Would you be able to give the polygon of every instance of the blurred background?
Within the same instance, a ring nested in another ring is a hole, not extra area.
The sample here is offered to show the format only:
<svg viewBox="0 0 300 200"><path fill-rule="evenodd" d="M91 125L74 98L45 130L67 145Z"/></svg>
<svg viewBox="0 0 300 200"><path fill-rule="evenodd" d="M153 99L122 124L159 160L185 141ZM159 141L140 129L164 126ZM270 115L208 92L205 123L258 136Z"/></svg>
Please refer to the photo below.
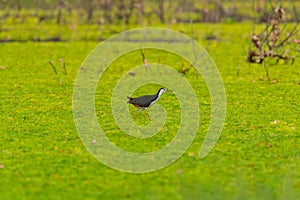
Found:
<svg viewBox="0 0 300 200"><path fill-rule="evenodd" d="M253 21L254 16L257 23L262 23L266 21L273 3L265 0L254 1L238 0L179 0L177 1L167 0L66 0L0 0L0 39L2 42L15 41L61 41L84 40L101 41L107 38L111 35L133 27L156 26L175 26L179 24L190 23L190 19L195 23L225 23L246 22ZM300 5L297 0L287 0L282 3L285 8L287 22L296 22L296 17L293 10L300 10ZM180 32L186 32L183 28Z"/></svg>

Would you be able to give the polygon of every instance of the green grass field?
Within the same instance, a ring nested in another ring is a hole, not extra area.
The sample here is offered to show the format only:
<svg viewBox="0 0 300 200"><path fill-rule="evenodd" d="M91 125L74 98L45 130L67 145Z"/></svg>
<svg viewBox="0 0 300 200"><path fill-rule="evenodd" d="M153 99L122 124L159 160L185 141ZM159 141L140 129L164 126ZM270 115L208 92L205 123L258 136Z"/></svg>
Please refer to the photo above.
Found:
<svg viewBox="0 0 300 200"><path fill-rule="evenodd" d="M201 115L201 123L194 143L182 157L170 166L155 172L140 174L125 173L108 168L93 157L85 148L79 137L74 124L72 110L72 91L76 75L84 59L99 42L46 42L0 43L0 92L1 96L0 129L0 199L160 199L273 199L300 199L300 120L300 108L299 104L300 88L300 65L297 54L294 65L281 64L270 68L271 84L266 78L264 68L258 65L247 65L242 46L247 47L251 24L194 25L196 40L203 45L216 63L223 78L227 97L227 113L225 126L219 141L209 155L203 159L199 159L197 155L210 122L210 99L206 86L201 77L197 79L192 71L185 75L196 91ZM97 88L96 99L96 111L100 123L114 142L125 149L138 152L154 150L166 144L174 135L178 126L178 115L174 114L167 126L157 139L153 138L140 143L137 139L131 141L119 132L113 120L110 107L110 94L118 77L126 70L141 64L140 52L133 52L116 60L111 66L109 73L105 74L103 86ZM146 50L148 62L159 62L180 69L183 63L178 57L161 52ZM164 95L158 103L164 106L170 113L178 105L173 96ZM136 95L145 93L145 91L156 92L158 85L150 85L137 91ZM169 28L189 33L189 25L178 24ZM67 76L62 73L59 61L61 57L66 64ZM146 124L150 122L138 114L136 124ZM219 40L208 41L203 38L213 32ZM52 60L58 71L56 76L48 61Z"/></svg>

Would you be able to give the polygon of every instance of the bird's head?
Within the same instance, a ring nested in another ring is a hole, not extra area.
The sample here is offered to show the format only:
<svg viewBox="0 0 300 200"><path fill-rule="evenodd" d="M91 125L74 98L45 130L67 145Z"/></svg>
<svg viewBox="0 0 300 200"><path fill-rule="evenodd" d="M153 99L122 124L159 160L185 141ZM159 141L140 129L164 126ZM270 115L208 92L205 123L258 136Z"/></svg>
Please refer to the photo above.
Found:
<svg viewBox="0 0 300 200"><path fill-rule="evenodd" d="M161 94L167 91L167 89L165 88L160 88L159 93Z"/></svg>

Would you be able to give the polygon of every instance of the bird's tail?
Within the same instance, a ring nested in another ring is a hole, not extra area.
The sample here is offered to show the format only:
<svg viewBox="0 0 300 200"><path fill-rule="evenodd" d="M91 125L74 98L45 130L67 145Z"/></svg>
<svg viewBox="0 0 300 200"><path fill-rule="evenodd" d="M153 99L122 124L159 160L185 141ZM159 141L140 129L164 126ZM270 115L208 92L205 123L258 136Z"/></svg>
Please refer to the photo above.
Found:
<svg viewBox="0 0 300 200"><path fill-rule="evenodd" d="M133 99L131 97L127 96L128 101L127 102L127 103L131 103L129 102Z"/></svg>

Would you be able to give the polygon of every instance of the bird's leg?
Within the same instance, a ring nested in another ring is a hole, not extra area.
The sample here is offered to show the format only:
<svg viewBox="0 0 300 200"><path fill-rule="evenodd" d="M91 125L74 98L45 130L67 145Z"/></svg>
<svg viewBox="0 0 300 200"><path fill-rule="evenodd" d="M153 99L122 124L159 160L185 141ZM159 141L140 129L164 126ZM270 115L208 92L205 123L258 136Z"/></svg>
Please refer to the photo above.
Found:
<svg viewBox="0 0 300 200"><path fill-rule="evenodd" d="M133 115L133 117L134 119L137 113L137 111L135 111Z"/></svg>
<svg viewBox="0 0 300 200"><path fill-rule="evenodd" d="M151 105L148 110L147 108L148 114L148 118L151 122L152 118L151 120L150 115L149 113L151 108Z"/></svg>
<svg viewBox="0 0 300 200"><path fill-rule="evenodd" d="M136 114L143 109L139 107L134 113L133 116L133 118L135 118Z"/></svg>
<svg viewBox="0 0 300 200"><path fill-rule="evenodd" d="M148 117L144 111L143 113L144 117L148 118Z"/></svg>
<svg viewBox="0 0 300 200"><path fill-rule="evenodd" d="M145 117L149 119L151 122L151 119L149 115L149 114L149 110L144 108L143 110L146 111L143 113L144 117ZM146 112L148 113L148 114L144 113ZM148 111L148 112L147 112L147 111Z"/></svg>

